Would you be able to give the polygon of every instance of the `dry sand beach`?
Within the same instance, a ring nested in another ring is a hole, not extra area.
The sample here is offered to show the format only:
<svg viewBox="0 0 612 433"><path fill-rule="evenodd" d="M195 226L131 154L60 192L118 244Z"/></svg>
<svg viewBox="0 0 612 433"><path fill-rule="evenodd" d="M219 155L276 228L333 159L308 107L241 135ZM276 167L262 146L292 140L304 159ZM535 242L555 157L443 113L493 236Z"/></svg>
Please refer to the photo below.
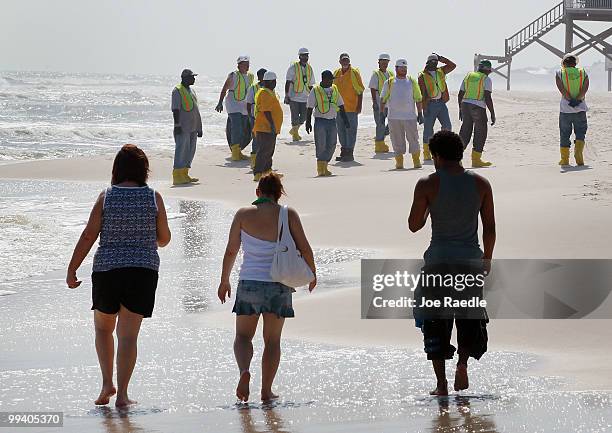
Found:
<svg viewBox="0 0 612 433"><path fill-rule="evenodd" d="M490 131L484 155L495 166L477 170L491 181L495 198L497 226L496 258L612 258L610 243L610 223L612 219L612 140L611 136L612 100L608 94L589 94L589 131L587 135L586 167L558 167L558 95L554 93L495 92L497 123ZM393 154L373 156L373 129L360 129L354 163L331 163L332 178L317 178L312 137L303 133L304 141L292 144L285 132L278 139L274 160L275 168L286 175L283 179L288 195L282 200L299 211L311 244L317 248L367 249L369 258L420 258L428 244L430 231L426 229L414 235L408 231L406 221L416 179L433 171L433 165L425 164L422 169L393 170ZM604 391L612 391L612 320L492 320L489 330L489 354L471 365L486 365L498 353L524 353L535 361L498 378L511 382L515 373L529 377L560 378L560 384L554 385L557 392ZM424 375L415 392L424 397L434 381L422 350L422 336L410 320L360 320L359 262L353 260L342 265L340 272L352 283L336 290L322 278L313 294L299 296L294 303L297 318L287 321L285 335L297 345L325 345L352 350L397 350L413 354L406 363L418 363ZM170 152L150 152L152 180L164 197L218 203L230 213L253 200L255 186L247 163L231 163L227 147L203 145L198 148L192 171L201 183L185 187L170 187L171 159ZM0 178L88 183L108 181L113 154L101 156L19 162L0 166ZM274 412L257 421L221 411L218 420L232 419L232 431L341 431L337 423L311 424L303 418L274 430ZM194 334L220 332L226 334L234 327L231 305L187 317ZM84 431L127 431L125 422L109 417L112 428L97 421L75 418L66 425ZM406 431L401 421L393 417L360 422L353 431ZM196 411L178 431L222 431L208 428L215 423L200 422ZM231 381L216 390L215 401L231 405L234 385ZM499 431L529 431L529 422L514 430L508 416L498 419ZM280 377L293 370L290 358L281 361ZM455 130L459 126L456 103L449 104ZM424 424L422 430L447 431L444 424ZM612 406L604 406L603 427L611 419ZM233 378L234 366L227 356L223 368ZM160 431L171 431L167 419L156 422ZM612 299L600 308L612 319ZM140 420L143 431L156 431L156 427ZM283 387L284 397L291 399L291 385ZM212 275L210 286L217 285L218 275ZM481 422L482 431L496 431ZM311 390L325 393L323 385ZM95 380L95 368L87 373ZM226 227L217 237L224 239ZM78 308L89 309L86 301ZM138 381L138 367L133 381ZM366 385L376 387L380 382Z"/></svg>

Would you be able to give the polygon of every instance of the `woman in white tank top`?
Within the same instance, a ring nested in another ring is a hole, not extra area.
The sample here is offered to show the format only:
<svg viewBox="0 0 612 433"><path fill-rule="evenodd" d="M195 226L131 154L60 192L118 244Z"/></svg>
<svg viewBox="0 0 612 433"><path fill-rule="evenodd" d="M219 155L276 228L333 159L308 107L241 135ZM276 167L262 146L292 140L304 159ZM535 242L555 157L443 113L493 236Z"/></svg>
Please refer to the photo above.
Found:
<svg viewBox="0 0 612 433"><path fill-rule="evenodd" d="M278 200L284 192L279 176L271 172L260 179L257 189L257 198L251 206L239 209L234 216L224 257L221 280L218 291L218 296L223 304L231 294L231 285L229 280L234 263L241 246L243 250L243 262L241 266L233 311L237 316L234 350L240 374L236 395L240 401L245 402L249 400L250 366L253 355L252 341L257 327L259 316L263 315L265 348L262 357L262 374L261 401L269 401L279 397L272 392L272 384L280 362L280 343L282 330L285 318L294 316L292 304L292 293L296 290L271 279L270 272L276 246L278 221L280 210ZM298 214L293 209L289 209L289 228L298 250L315 275L316 273L313 252L305 235ZM310 292L315 288L316 278L309 285Z"/></svg>

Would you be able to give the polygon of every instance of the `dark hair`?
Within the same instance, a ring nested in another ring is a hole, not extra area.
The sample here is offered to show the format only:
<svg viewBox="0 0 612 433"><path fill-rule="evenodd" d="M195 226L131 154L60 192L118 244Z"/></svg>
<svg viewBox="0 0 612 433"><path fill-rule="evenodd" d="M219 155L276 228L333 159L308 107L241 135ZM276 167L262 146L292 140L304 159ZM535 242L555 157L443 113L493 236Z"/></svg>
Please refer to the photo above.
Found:
<svg viewBox="0 0 612 433"><path fill-rule="evenodd" d="M567 67L575 67L577 64L577 60L575 56L567 56L563 61L563 65Z"/></svg>
<svg viewBox="0 0 612 433"><path fill-rule="evenodd" d="M134 144L125 144L117 154L114 160L112 171L111 185L115 185L127 181L137 182L140 187L146 185L149 173L149 162L145 153Z"/></svg>
<svg viewBox="0 0 612 433"><path fill-rule="evenodd" d="M449 161L461 161L463 157L464 145L462 140L459 135L451 131L443 130L434 134L432 138L429 141L429 147L432 154Z"/></svg>
<svg viewBox="0 0 612 433"><path fill-rule="evenodd" d="M322 79L329 78L334 78L334 77L333 73L329 70L325 70L321 73L321 77Z"/></svg>
<svg viewBox="0 0 612 433"><path fill-rule="evenodd" d="M274 197L275 201L278 201L285 192L280 178L276 173L272 172L264 175L259 179L258 188L263 195L270 196Z"/></svg>
<svg viewBox="0 0 612 433"><path fill-rule="evenodd" d="M268 71L264 68L260 68L257 72L257 76L260 81L264 79L263 78L264 74Z"/></svg>

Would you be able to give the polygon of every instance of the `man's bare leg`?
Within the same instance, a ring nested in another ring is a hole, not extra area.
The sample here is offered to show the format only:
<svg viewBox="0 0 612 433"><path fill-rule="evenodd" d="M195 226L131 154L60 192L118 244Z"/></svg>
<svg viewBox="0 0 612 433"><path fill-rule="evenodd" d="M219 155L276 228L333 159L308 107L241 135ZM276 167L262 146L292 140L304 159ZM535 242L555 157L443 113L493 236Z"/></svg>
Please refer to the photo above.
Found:
<svg viewBox="0 0 612 433"><path fill-rule="evenodd" d="M272 385L279 366L281 354L281 348L280 344L283 325L285 319L272 313L263 313L264 325L263 333L265 346L262 358L262 376L261 401L270 401L279 397L271 391Z"/></svg>
<svg viewBox="0 0 612 433"><path fill-rule="evenodd" d="M456 370L455 375L454 389L457 391L468 389L469 385L467 366L469 355L464 353L463 354L460 350L459 355L459 359Z"/></svg>
<svg viewBox="0 0 612 433"><path fill-rule="evenodd" d="M252 340L256 331L259 315L236 315L236 331L234 343L234 353L240 372L240 376L236 391L236 395L239 400L243 402L248 401L250 392L249 386L250 382L250 365L253 355L253 349Z"/></svg>
<svg viewBox="0 0 612 433"><path fill-rule="evenodd" d="M116 389L113 383L114 344L113 335L117 314L106 314L94 309L95 341L95 345L103 380L102 387L99 396L95 401L95 405L105 405L109 403L111 397L116 394Z"/></svg>
<svg viewBox="0 0 612 433"><path fill-rule="evenodd" d="M128 396L128 387L130 379L134 369L137 357L137 340L143 316L130 311L121 304L117 326L118 346L116 364L117 362L117 376L118 392L115 406L119 407L123 407L138 403L134 400L130 400Z"/></svg>
<svg viewBox="0 0 612 433"><path fill-rule="evenodd" d="M430 395L439 396L448 396L448 387L446 378L445 367L445 360L441 360L432 360L432 362L437 381L437 385L435 389L429 393Z"/></svg>

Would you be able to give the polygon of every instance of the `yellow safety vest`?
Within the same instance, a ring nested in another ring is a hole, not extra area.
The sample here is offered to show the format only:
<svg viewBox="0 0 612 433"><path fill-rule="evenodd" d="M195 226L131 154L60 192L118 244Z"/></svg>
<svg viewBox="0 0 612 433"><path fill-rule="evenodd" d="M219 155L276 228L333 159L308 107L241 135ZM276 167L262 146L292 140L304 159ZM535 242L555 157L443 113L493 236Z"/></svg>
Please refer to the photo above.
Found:
<svg viewBox="0 0 612 433"><path fill-rule="evenodd" d="M359 70L356 68L351 66L350 68L351 78L352 84L355 91L358 95L362 94L364 90L364 88L360 82L358 74L359 74ZM339 77L342 73L342 68L338 68L334 73L335 78Z"/></svg>
<svg viewBox="0 0 612 433"><path fill-rule="evenodd" d="M392 71L388 70L384 73L378 69L373 72L377 75L378 81L378 89L379 95L381 91L382 93L382 89L385 81L391 77L395 76L394 75Z"/></svg>
<svg viewBox="0 0 612 433"><path fill-rule="evenodd" d="M293 85L294 93L299 94L303 92L308 89L313 73L312 67L307 62L306 67L306 74L302 73L302 67L299 61L294 62L295 78Z"/></svg>
<svg viewBox="0 0 612 433"><path fill-rule="evenodd" d="M445 79L445 75L442 69L438 68L436 71L436 79L434 79L428 71L423 71L419 74L423 79L427 93L430 98L436 98L440 93L444 93L447 88Z"/></svg>
<svg viewBox="0 0 612 433"><path fill-rule="evenodd" d="M262 86L257 92L254 97L255 106L254 111L254 116L256 117L258 113L259 109L259 102L258 104L259 97L262 93L263 92L267 92L276 97L276 94L271 90L267 88Z"/></svg>
<svg viewBox="0 0 612 433"><path fill-rule="evenodd" d="M336 85L332 84L331 88L332 90L331 95L328 96L324 88L318 85L313 88L313 92L315 92L316 108L321 114L325 114L329 112L332 106L338 111L338 107L337 103L339 98L339 91Z"/></svg>
<svg viewBox="0 0 612 433"><path fill-rule="evenodd" d="M188 112L192 111L194 104L195 96L181 83L177 85L176 84L176 88L179 92L181 97L183 110Z"/></svg>
<svg viewBox="0 0 612 433"><path fill-rule="evenodd" d="M484 82L487 77L487 75L481 72L471 72L467 74L464 80L464 99L479 100L481 101L485 99Z"/></svg>
<svg viewBox="0 0 612 433"><path fill-rule="evenodd" d="M233 96L236 101L242 101L245 99L248 89L252 84L254 80L254 75L248 71L246 81L244 77L239 71L234 71L234 81Z"/></svg>
<svg viewBox="0 0 612 433"><path fill-rule="evenodd" d="M582 90L584 85L584 81L586 74L583 68L570 67L566 67L561 70L561 77L563 84L565 90L568 98L576 98L580 94Z"/></svg>
<svg viewBox="0 0 612 433"><path fill-rule="evenodd" d="M412 85L413 93L413 98L415 102L422 102L422 97L418 83L413 77L407 75L406 79L411 81ZM382 99L382 102L386 104L390 99L394 83L396 79L395 77L391 77L387 80L388 84L388 90Z"/></svg>

